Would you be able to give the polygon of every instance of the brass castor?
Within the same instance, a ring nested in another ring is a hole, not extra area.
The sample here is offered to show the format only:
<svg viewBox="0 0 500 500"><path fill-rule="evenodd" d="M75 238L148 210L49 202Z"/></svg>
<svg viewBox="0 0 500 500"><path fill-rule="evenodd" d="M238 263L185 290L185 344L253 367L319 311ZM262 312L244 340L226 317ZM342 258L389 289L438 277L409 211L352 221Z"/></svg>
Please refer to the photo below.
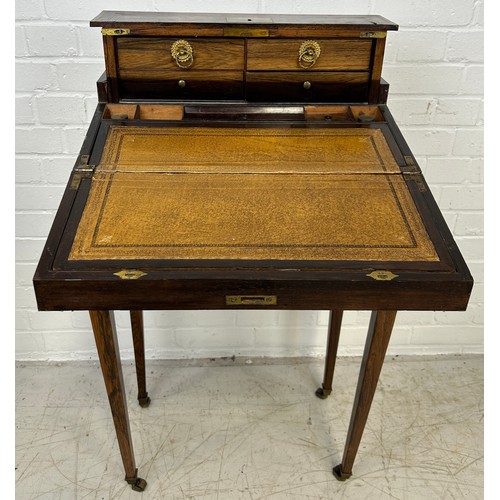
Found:
<svg viewBox="0 0 500 500"><path fill-rule="evenodd" d="M144 491L147 485L147 483L144 479L137 477L136 478L128 479L126 477L126 481L131 485L132 489L132 490L140 492Z"/></svg>
<svg viewBox="0 0 500 500"><path fill-rule="evenodd" d="M151 401L146 392L146 396L142 398L138 398L139 405L144 408L149 406L149 405Z"/></svg>
<svg viewBox="0 0 500 500"><path fill-rule="evenodd" d="M325 389L322 387L321 387L317 389L315 393L316 396L321 399L325 399L331 394L332 390L330 389Z"/></svg>
<svg viewBox="0 0 500 500"><path fill-rule="evenodd" d="M332 471L336 479L340 481L344 481L351 477L353 473L344 473L341 468L341 464L340 464L336 466L335 466Z"/></svg>

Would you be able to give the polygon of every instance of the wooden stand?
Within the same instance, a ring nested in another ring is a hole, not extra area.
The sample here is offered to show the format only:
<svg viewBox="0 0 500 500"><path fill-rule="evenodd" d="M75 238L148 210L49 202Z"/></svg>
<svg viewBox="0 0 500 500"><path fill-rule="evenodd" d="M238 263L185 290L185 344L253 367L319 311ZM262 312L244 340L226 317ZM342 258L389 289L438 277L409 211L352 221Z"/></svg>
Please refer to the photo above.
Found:
<svg viewBox="0 0 500 500"><path fill-rule="evenodd" d="M341 464L333 468L333 474L339 480L344 481L352 475L353 465L365 426L384 360L396 316L396 311L374 311L371 317L346 443ZM147 483L137 476L129 422L116 332L112 313L108 311L90 311L91 320L104 378L126 475L125 479L138 491L142 491ZM316 395L325 400L332 390L332 383L339 339L343 311L331 311L328 333L324 380L321 388L316 391ZM131 316L136 368L139 391L139 404L143 407L149 406L150 399L147 395L146 385L142 311L130 311Z"/></svg>

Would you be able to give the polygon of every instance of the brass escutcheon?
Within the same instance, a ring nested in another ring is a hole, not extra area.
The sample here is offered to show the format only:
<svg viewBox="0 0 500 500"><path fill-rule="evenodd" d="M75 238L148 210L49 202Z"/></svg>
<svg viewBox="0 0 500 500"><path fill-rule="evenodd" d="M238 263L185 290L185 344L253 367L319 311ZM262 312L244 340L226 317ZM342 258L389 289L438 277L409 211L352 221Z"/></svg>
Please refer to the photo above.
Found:
<svg viewBox="0 0 500 500"><path fill-rule="evenodd" d="M125 280L134 279L138 279L143 276L147 275L147 273L137 269L124 269L120 271L113 274Z"/></svg>
<svg viewBox="0 0 500 500"><path fill-rule="evenodd" d="M390 271L386 270L375 270L368 274L365 275L376 280L383 281L389 281L399 276L399 275L395 274Z"/></svg>
<svg viewBox="0 0 500 500"><path fill-rule="evenodd" d="M311 68L315 64L321 53L321 49L319 43L315 41L311 40L307 40L300 45L299 52L298 60L299 64L302 68L307 69Z"/></svg>
<svg viewBox="0 0 500 500"><path fill-rule="evenodd" d="M226 305L277 305L277 296L273 295L226 295L225 299Z"/></svg>
<svg viewBox="0 0 500 500"><path fill-rule="evenodd" d="M194 60L194 52L192 47L190 43L185 40L180 39L173 43L171 47L171 54L176 63L180 68L187 69L193 64Z"/></svg>

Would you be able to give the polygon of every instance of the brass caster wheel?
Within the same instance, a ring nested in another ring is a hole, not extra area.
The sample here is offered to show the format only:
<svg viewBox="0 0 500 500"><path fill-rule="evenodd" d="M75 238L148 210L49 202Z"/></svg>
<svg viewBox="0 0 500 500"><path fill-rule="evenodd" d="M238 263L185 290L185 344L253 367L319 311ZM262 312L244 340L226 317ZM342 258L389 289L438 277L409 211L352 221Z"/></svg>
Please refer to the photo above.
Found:
<svg viewBox="0 0 500 500"><path fill-rule="evenodd" d="M344 481L351 477L353 473L344 473L341 468L341 464L340 464L336 466L335 466L332 471L336 479L340 481Z"/></svg>
<svg viewBox="0 0 500 500"><path fill-rule="evenodd" d="M137 478L135 482L132 485L132 490L141 492L144 491L147 485L147 483L144 479L140 478Z"/></svg>
<svg viewBox="0 0 500 500"><path fill-rule="evenodd" d="M129 479L126 478L126 481L131 485L132 489L132 490L140 492L144 491L147 485L147 483L144 479L137 477Z"/></svg>
<svg viewBox="0 0 500 500"><path fill-rule="evenodd" d="M138 398L139 405L144 408L149 406L151 401L151 399L147 396L147 392L146 395L146 396L142 398Z"/></svg>
<svg viewBox="0 0 500 500"><path fill-rule="evenodd" d="M321 387L317 389L315 393L316 396L321 399L325 399L331 394L332 390L327 390L322 387Z"/></svg>

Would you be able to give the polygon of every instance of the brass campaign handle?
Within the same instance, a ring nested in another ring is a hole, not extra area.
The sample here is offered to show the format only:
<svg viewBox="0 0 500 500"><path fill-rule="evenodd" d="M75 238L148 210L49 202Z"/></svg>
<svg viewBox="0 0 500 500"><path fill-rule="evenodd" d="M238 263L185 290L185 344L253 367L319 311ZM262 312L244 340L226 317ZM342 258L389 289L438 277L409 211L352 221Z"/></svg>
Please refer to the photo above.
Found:
<svg viewBox="0 0 500 500"><path fill-rule="evenodd" d="M180 39L172 44L171 49L171 54L176 63L180 68L187 69L193 64L194 60L194 52L192 47L190 43L185 40Z"/></svg>
<svg viewBox="0 0 500 500"><path fill-rule="evenodd" d="M299 64L302 68L307 69L311 68L315 64L321 53L321 49L319 43L315 41L311 40L307 40L300 45L298 59Z"/></svg>

